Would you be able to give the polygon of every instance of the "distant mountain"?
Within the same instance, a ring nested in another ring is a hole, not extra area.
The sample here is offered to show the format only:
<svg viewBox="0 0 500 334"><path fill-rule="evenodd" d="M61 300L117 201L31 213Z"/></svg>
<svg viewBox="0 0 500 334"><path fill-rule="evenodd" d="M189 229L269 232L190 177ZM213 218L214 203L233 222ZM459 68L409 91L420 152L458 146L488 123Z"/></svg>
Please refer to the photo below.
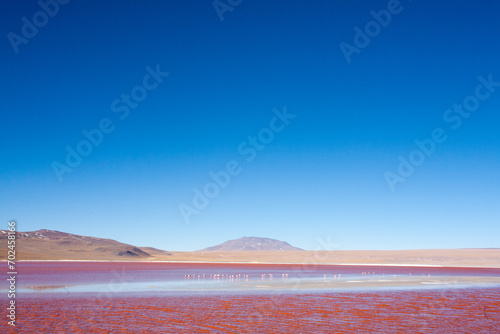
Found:
<svg viewBox="0 0 500 334"><path fill-rule="evenodd" d="M135 259L139 260L153 257L159 254L168 256L168 252L150 248L151 253L144 249L138 247L113 240L94 237L77 235L53 230L41 229L42 230L27 232L16 232L16 259L47 260L131 260ZM1 248L6 250L8 233L4 230L0 230L0 240ZM6 251L5 254L0 254L0 259L5 258Z"/></svg>
<svg viewBox="0 0 500 334"><path fill-rule="evenodd" d="M286 242L268 238L254 237L244 237L234 240L230 240L218 245L200 250L201 251L267 251L297 251L302 249L292 246Z"/></svg>

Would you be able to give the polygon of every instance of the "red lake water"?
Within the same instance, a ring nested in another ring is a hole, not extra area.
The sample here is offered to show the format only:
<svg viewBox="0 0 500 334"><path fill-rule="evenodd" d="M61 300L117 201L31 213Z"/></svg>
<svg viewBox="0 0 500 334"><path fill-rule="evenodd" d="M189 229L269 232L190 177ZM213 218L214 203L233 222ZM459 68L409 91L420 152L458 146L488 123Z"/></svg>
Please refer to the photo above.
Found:
<svg viewBox="0 0 500 334"><path fill-rule="evenodd" d="M5 314L0 329L2 333L234 333L500 333L500 269L472 268L362 266L322 266L243 264L92 262L18 262L17 267L16 296L16 328L7 325L7 290L0 299Z"/></svg>

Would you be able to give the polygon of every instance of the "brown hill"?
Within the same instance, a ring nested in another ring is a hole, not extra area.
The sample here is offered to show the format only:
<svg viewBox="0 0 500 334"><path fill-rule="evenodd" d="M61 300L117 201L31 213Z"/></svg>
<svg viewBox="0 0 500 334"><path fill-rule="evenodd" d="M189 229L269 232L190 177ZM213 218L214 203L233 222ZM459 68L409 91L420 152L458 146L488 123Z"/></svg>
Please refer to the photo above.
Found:
<svg viewBox="0 0 500 334"><path fill-rule="evenodd" d="M16 235L16 260L30 259L31 260L134 260L140 260L149 258L153 255L138 247L113 240L72 234L58 231L42 229L42 230L27 232L18 232ZM7 231L0 229L0 249L7 249ZM155 255L162 253L162 255L167 255L167 252L154 249ZM0 259L6 259L7 252L0 253Z"/></svg>
<svg viewBox="0 0 500 334"><path fill-rule="evenodd" d="M221 244L200 250L201 251L217 251L222 252L229 251L227 252L238 251L297 251L303 249L297 248L292 246L286 242L268 238L254 237L243 237L241 238L227 241Z"/></svg>
<svg viewBox="0 0 500 334"><path fill-rule="evenodd" d="M174 255L170 252L163 250L158 249L153 247L140 247L140 249L146 252L152 256L156 257L157 256L171 256Z"/></svg>

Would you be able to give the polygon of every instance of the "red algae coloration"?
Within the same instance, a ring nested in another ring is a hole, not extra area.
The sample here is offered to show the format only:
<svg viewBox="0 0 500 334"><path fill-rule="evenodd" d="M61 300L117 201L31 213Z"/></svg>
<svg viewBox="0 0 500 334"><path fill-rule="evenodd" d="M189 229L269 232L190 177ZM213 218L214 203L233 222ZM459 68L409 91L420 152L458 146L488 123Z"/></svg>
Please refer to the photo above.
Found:
<svg viewBox="0 0 500 334"><path fill-rule="evenodd" d="M15 331L4 320L0 328L1 333L232 333L500 333L500 288L499 284L449 286L445 284L417 289L413 285L394 288L372 286L367 289L310 289L317 283L328 281L334 284L344 281L364 284L365 280L385 282L396 277L424 277L426 281L432 276L449 277L451 282L462 277L493 278L500 276L500 269L434 268L362 266L318 266L217 264L153 263L25 262L19 264L19 291L17 299L17 325ZM275 288L288 281L307 282L307 289L300 289L300 283L289 290ZM244 286L251 283L252 289L227 289L234 285ZM6 299L1 297L1 307L5 310L7 306ZM90 286L85 291L74 288L85 285ZM189 290L192 285L200 286L197 290ZM265 285L264 291L254 288ZM208 285L197 284L206 280ZM160 286L165 280L168 284Z"/></svg>
<svg viewBox="0 0 500 334"><path fill-rule="evenodd" d="M498 299L500 292L499 288L462 290L449 295L429 290L350 293L225 295L211 295L144 297L116 297L97 299L85 297L74 298L46 297L23 300L18 312L20 320L18 327L19 332L44 333L257 333L466 333L500 333L500 303Z"/></svg>

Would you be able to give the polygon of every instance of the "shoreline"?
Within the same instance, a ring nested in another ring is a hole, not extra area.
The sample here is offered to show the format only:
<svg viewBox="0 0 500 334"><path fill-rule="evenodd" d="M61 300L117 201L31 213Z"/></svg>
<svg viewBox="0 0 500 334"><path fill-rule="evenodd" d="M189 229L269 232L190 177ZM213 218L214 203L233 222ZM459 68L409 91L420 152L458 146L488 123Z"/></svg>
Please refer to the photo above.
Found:
<svg viewBox="0 0 500 334"><path fill-rule="evenodd" d="M214 252L201 251L189 252L178 252L174 251L166 252L149 251L148 255L136 256L118 256L116 250L111 254L108 252L100 253L89 247L77 252L72 248L64 247L51 248L44 251L46 247L28 248L20 246L18 255L16 251L16 262L26 261L25 264L36 260L42 263L51 261L68 262L92 262L171 263L225 264L296 265L370 266L387 267L432 267L436 268L449 267L478 268L500 268L500 249L426 249L404 250L376 250L372 251L356 250L280 251L264 251L258 250L250 251ZM6 252L0 259L6 261Z"/></svg>

